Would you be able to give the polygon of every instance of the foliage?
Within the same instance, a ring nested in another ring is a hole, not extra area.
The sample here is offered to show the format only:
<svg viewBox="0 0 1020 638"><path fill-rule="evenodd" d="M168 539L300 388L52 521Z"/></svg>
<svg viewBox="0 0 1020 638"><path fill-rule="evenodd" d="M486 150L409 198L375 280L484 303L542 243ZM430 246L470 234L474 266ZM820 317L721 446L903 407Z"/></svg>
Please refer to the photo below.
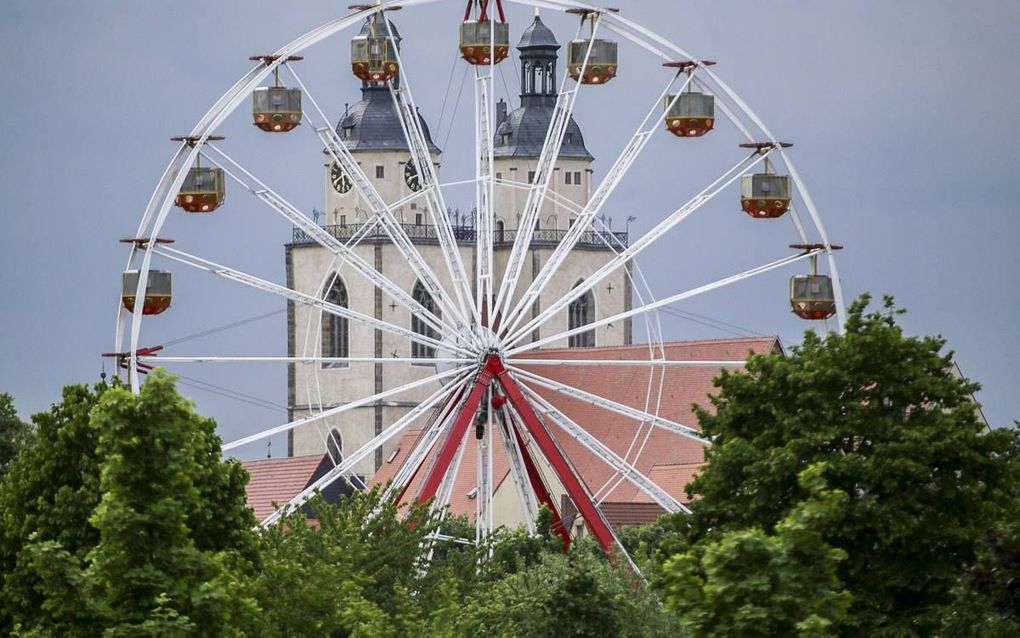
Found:
<svg viewBox="0 0 1020 638"><path fill-rule="evenodd" d="M32 435L31 427L19 419L14 404L13 398L8 393L0 393L0 481L6 475L9 463L15 457L19 450L26 446Z"/></svg>
<svg viewBox="0 0 1020 638"><path fill-rule="evenodd" d="M213 421L197 417L191 404L176 392L172 378L157 371L136 396L115 385L67 386L61 403L32 418L37 430L36 440L19 454L0 490L3 520L0 554L3 564L3 631L14 635L113 636L229 635L232 616L251 611L250 600L238 590L236 575L250 568L256 544L250 530L255 520L245 504L246 475L238 462L221 462Z"/></svg>
<svg viewBox="0 0 1020 638"><path fill-rule="evenodd" d="M821 466L812 466L801 474L800 483L813 494L797 506L768 534L758 528L726 531L703 539L686 552L675 555L664 564L662 576L668 603L679 612L682 624L697 638L793 636L828 636L833 623L844 618L851 598L836 577L837 564L847 556L843 551L832 548L824 542L818 530L837 517L847 501L846 493L824 489Z"/></svg>
<svg viewBox="0 0 1020 638"><path fill-rule="evenodd" d="M458 635L471 636L673 636L682 635L673 618L660 607L657 600L630 573L606 560L600 549L591 541L575 543L569 554L563 555L556 540L545 545L535 561L519 571L507 573L482 587L475 588L465 604L458 628ZM514 542L507 538L503 543Z"/></svg>
<svg viewBox="0 0 1020 638"><path fill-rule="evenodd" d="M0 633L8 634L17 623L26 631L37 626L50 627L54 634L74 635L73 627L89 607L79 600L84 593L80 572L87 553L99 542L99 532L88 520L100 499L100 456L97 450L98 432L90 425L89 414L110 386L100 384L91 389L82 384L64 387L61 402L53 405L49 411L34 415L35 437L11 464L9 474L0 487L0 563L3 575L0 622Z"/></svg>
<svg viewBox="0 0 1020 638"><path fill-rule="evenodd" d="M100 532L99 543L89 555L92 563L89 571L110 624L107 636L190 634L199 626L204 635L229 635L233 601L227 593L214 585L225 556L216 556L216 552L239 549L238 544L255 522L245 503L243 468L235 462L221 462L214 422L197 415L191 403L176 392L173 379L160 371L151 375L137 396L119 387L108 391L92 414L92 425L100 432L99 451L104 460L101 477L102 498L90 520Z"/></svg>
<svg viewBox="0 0 1020 638"><path fill-rule="evenodd" d="M888 298L883 311L866 313L867 296L851 306L844 333L820 338L810 332L790 356L751 356L743 373L724 373L716 382L720 394L711 399L716 411L698 410L703 431L714 439L706 468L687 489L695 501L689 539L693 545L708 539L724 543L724 533L758 530L766 537L783 535L782 525L813 493L798 479L806 468L815 466L827 489L847 495L836 513L816 522L823 541L846 554L836 573L854 599L848 614L834 629L842 635L893 636L931 634L963 568L973 560L980 535L1000 516L1010 480L1008 451L1013 432L985 432L971 397L978 386L953 375L951 354L942 354L943 339L905 337L894 319L898 313Z"/></svg>
<svg viewBox="0 0 1020 638"><path fill-rule="evenodd" d="M980 638L1010 638L1020 635L1020 436L1015 441L1011 454L1013 472L1011 507L1005 510L999 521L982 535L978 548L977 559L968 569L956 589L954 601L945 615L942 635Z"/></svg>
<svg viewBox="0 0 1020 638"><path fill-rule="evenodd" d="M434 609L437 620L444 618L459 594L458 585L474 573L474 547L448 547L432 562L427 576L421 578L420 549L437 526L428 520L426 506L419 504L402 513L389 503L382 503L378 489L367 493L356 493L334 506L317 497L309 503L314 521L309 523L303 511L298 509L261 533L262 567L248 584L263 613L243 629L255 636L378 636L437 635L429 629Z"/></svg>

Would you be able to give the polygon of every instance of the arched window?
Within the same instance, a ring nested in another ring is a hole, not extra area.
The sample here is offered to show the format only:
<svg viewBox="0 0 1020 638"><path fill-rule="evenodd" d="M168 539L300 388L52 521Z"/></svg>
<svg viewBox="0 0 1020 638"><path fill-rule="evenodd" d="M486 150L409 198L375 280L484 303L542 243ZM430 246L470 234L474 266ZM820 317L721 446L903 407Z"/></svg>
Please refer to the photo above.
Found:
<svg viewBox="0 0 1020 638"><path fill-rule="evenodd" d="M349 357L349 323L347 318L324 312L322 319L322 356L330 358L344 358ZM327 303L347 309L349 302L347 288L338 275L334 275L322 297ZM333 362L324 364L324 367L346 367L346 363Z"/></svg>
<svg viewBox="0 0 1020 638"><path fill-rule="evenodd" d="M327 451L334 466L339 464L342 460L342 439L340 433L336 428L332 428L327 436Z"/></svg>
<svg viewBox="0 0 1020 638"><path fill-rule="evenodd" d="M495 243L501 244L505 242L505 224L503 220L496 220L495 227L495 237L494 239Z"/></svg>
<svg viewBox="0 0 1020 638"><path fill-rule="evenodd" d="M442 317L433 298L419 280L413 290L413 298L419 304L437 317ZM411 329L414 333L434 339L439 339L439 334L417 314L412 312L411 323ZM436 348L416 341L411 341L411 358L436 358Z"/></svg>
<svg viewBox="0 0 1020 638"><path fill-rule="evenodd" d="M568 322L570 330L590 324L594 321L595 311L594 295L590 289L569 305L568 314ZM595 330L590 330L572 335L568 338L568 344L570 348L595 347ZM580 285L581 281L574 286Z"/></svg>

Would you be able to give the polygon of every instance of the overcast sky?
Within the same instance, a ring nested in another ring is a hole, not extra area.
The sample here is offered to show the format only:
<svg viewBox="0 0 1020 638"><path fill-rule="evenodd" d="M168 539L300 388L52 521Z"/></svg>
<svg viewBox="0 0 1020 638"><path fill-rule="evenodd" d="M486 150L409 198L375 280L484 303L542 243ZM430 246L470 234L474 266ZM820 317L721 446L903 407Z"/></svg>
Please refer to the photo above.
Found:
<svg viewBox="0 0 1020 638"><path fill-rule="evenodd" d="M942 334L966 375L984 385L977 397L993 426L1020 418L1016 366L1020 345L1014 325L1020 303L1016 177L1020 135L1019 2L860 1L840 3L785 0L698 3L618 0L620 10L696 54L719 62L715 69L780 137L796 143L791 151L820 208L833 242L847 246L838 259L848 300L865 291L893 295L909 312L901 321L910 334ZM247 55L266 53L345 11L346 2L193 1L156 2L4 0L0 5L0 54L6 62L0 161L0 207L5 223L0 254L0 390L12 393L23 416L48 408L65 383L98 380L101 352L112 348L120 275L128 252L116 239L131 236L174 147L167 138L187 132L216 99L248 69ZM639 264L659 297L789 254L790 225L749 220L730 194L643 256ZM457 99L465 64L455 64L456 25L463 0L451 0L431 9L409 9L393 16L404 37L404 56L417 102L444 152L443 180L467 177L472 169L470 87ZM226 333L180 344L179 354L285 354L285 322L281 302L175 268L175 307L147 327L146 343L161 343L234 321L270 315ZM724 126L697 142L658 135L606 209L618 230L632 214L631 233L644 232L737 158L735 132ZM283 249L290 228L255 200L234 189L224 210L200 221L176 211L166 231L188 241L184 249L283 283ZM662 315L666 336L678 339L765 333L795 344L806 325L789 316L785 286L788 271L695 300L678 308L698 316ZM666 78L653 57L623 46L620 77L609 85L583 92L575 114L602 175L639 121ZM226 150L265 177L302 210L323 209L321 153L307 126L283 137L257 133L244 104L224 126ZM202 411L219 419L225 438L285 421L286 371L272 366L257 370L175 369L188 377L259 398L239 401L187 386ZM297 68L332 118L360 97L348 67L348 32L310 49ZM574 22L544 12L562 42L573 36ZM530 19L530 10L511 11L513 42ZM471 192L452 189L449 202L469 210ZM516 94L516 72L504 66L506 89Z"/></svg>

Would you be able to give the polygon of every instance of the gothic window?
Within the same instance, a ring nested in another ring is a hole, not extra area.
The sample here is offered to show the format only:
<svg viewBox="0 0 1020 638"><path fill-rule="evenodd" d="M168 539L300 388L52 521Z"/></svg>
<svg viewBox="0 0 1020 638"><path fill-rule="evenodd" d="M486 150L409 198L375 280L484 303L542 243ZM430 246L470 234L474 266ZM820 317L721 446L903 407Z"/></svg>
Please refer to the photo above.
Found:
<svg viewBox="0 0 1020 638"><path fill-rule="evenodd" d="M589 324L594 321L594 297L590 289L569 305L568 314L569 329L572 330ZM568 346L572 348L595 347L595 330L590 330L569 336Z"/></svg>
<svg viewBox="0 0 1020 638"><path fill-rule="evenodd" d="M413 299L423 307L437 317L441 316L434 299L419 280L413 290ZM412 313L411 322L411 329L414 333L434 339L439 339L439 334L416 313ZM411 341L411 358L436 358L436 348L416 341Z"/></svg>
<svg viewBox="0 0 1020 638"><path fill-rule="evenodd" d="M339 464L342 460L342 439L340 433L336 428L332 428L327 436L327 451L334 466Z"/></svg>
<svg viewBox="0 0 1020 638"><path fill-rule="evenodd" d="M345 358L349 356L349 323L347 318L324 312L322 319L322 356L330 358ZM348 294L345 284L339 276L334 275L323 297L327 303L344 308L348 308ZM322 367L346 367L346 363L327 363Z"/></svg>

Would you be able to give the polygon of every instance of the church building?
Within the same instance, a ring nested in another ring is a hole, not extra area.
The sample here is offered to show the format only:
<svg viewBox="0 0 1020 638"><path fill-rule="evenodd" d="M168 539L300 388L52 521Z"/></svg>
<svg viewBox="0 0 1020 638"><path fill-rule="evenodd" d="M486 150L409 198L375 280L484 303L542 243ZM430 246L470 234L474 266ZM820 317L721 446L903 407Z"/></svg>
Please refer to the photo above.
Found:
<svg viewBox="0 0 1020 638"><path fill-rule="evenodd" d="M498 103L494 140L494 286L502 280L553 113L559 88L558 41L537 15L518 43L521 85L520 106L511 111L505 102ZM383 83L364 81L361 101L347 107L335 130L447 290L452 281L423 197L414 197L423 188L388 87ZM299 229L286 247L287 286L358 312L441 340L434 329L337 259ZM372 211L339 165L326 153L323 171L327 231L343 243L360 236L355 252L423 305L439 315L440 309L385 233L371 222ZM411 363L325 363L289 365L288 383L291 420L434 375L433 363ZM570 120L528 252L528 261L514 296L518 299L551 255L591 196L594 159L586 146L580 125ZM288 310L288 352L294 357L432 359L436 349L292 302ZM335 461L364 444L439 388L422 387L297 428L290 433L289 456L329 453ZM543 291L530 316L560 298L626 246L626 234L593 229L586 230L569 259ZM534 340L622 312L631 308L631 285L628 269L621 269L528 337ZM572 349L629 345L632 338L630 320L580 333L550 347ZM472 214L453 227L462 260L472 278L475 267L475 238ZM360 463L353 472L366 482L399 453L400 440L394 440ZM423 116L419 115L432 159L442 184L442 150L435 145ZM468 209L472 202L450 202Z"/></svg>

